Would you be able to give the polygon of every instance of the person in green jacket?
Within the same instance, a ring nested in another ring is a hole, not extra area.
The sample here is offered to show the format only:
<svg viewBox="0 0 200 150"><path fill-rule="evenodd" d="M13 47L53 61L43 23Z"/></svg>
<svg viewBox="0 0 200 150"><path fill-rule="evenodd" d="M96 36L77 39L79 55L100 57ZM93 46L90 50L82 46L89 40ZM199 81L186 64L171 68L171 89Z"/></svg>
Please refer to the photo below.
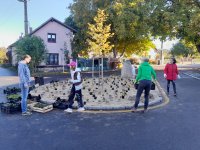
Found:
<svg viewBox="0 0 200 150"><path fill-rule="evenodd" d="M131 108L132 112L136 112L136 110L138 106L140 99L141 95L143 92L144 89L145 91L144 95L145 99L144 108L144 112L146 112L148 107L149 99L149 94L151 87L152 79L152 75L155 80L156 78L156 74L153 68L149 63L149 59L147 58L143 58L143 62L140 65L138 69L138 73L136 78L135 83L139 82L139 86L138 87L136 96L135 103L132 109Z"/></svg>

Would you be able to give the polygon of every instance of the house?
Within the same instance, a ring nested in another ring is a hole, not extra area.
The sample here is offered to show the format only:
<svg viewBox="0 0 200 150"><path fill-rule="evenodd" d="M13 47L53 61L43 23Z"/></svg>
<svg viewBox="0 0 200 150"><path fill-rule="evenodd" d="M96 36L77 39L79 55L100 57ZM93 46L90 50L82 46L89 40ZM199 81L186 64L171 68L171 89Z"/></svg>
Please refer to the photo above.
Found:
<svg viewBox="0 0 200 150"><path fill-rule="evenodd" d="M47 55L47 60L41 63L42 66L64 66L66 63L64 59L64 50L68 50L70 56L72 52L71 42L72 43L74 33L77 31L54 18L51 18L48 20L40 26L31 32L30 33L29 35L32 36L32 35L40 37L44 42L46 46L48 52ZM12 65L16 65L17 63L17 57L15 51L16 50L15 46L16 42L15 42L8 47L8 53L10 56L10 62Z"/></svg>

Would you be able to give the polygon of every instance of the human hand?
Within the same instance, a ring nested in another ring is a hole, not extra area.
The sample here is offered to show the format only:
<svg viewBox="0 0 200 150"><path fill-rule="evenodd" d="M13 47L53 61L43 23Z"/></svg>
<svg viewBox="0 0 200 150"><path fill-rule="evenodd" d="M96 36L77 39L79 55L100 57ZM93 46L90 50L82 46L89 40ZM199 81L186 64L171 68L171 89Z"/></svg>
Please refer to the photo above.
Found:
<svg viewBox="0 0 200 150"><path fill-rule="evenodd" d="M134 84L135 84L139 81L134 80Z"/></svg>
<svg viewBox="0 0 200 150"><path fill-rule="evenodd" d="M24 87L27 88L29 87L28 83L24 83Z"/></svg>
<svg viewBox="0 0 200 150"><path fill-rule="evenodd" d="M181 78L179 74L178 77L179 80Z"/></svg>
<svg viewBox="0 0 200 150"><path fill-rule="evenodd" d="M164 78L167 78L167 76L168 75L164 74Z"/></svg>

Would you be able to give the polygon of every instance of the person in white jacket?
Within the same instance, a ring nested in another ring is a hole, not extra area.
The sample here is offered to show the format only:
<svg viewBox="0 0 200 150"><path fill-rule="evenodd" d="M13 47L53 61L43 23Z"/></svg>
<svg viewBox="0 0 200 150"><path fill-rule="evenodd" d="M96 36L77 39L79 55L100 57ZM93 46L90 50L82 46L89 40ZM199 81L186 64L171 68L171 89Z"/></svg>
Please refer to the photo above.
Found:
<svg viewBox="0 0 200 150"><path fill-rule="evenodd" d="M81 72L80 74L81 70L78 68L76 68L76 62L72 61L68 66L70 67L71 78L70 82L72 83L72 86L68 101L69 103L69 105L67 109L63 111L70 113L74 112L73 111L72 108L73 102L74 104L74 99L75 95L77 96L78 106L79 107L77 111L79 111L80 112L85 110L82 98L82 85Z"/></svg>

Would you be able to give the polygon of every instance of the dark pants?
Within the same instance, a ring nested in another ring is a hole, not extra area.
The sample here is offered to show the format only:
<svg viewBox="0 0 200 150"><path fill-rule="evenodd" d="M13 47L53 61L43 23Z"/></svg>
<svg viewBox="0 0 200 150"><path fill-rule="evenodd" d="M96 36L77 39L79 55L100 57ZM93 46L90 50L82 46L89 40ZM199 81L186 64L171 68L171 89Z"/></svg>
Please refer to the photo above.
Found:
<svg viewBox="0 0 200 150"><path fill-rule="evenodd" d="M167 93L169 93L170 83L171 82L172 82L174 94L176 94L176 85L174 80L167 80Z"/></svg>
<svg viewBox="0 0 200 150"><path fill-rule="evenodd" d="M151 85L152 81L150 80L141 80L139 83L138 89L137 91L135 103L134 107L137 109L140 99L141 95L143 92L144 89L145 91L144 96L145 100L144 105L144 109L147 109L148 108L149 98L149 94L151 87Z"/></svg>
<svg viewBox="0 0 200 150"><path fill-rule="evenodd" d="M69 108L72 108L73 102L74 104L74 99L75 95L76 95L78 103L79 108L80 107L83 107L82 94L82 93L81 89L76 91L75 88L74 84L71 89L71 90L68 101L69 101Z"/></svg>

